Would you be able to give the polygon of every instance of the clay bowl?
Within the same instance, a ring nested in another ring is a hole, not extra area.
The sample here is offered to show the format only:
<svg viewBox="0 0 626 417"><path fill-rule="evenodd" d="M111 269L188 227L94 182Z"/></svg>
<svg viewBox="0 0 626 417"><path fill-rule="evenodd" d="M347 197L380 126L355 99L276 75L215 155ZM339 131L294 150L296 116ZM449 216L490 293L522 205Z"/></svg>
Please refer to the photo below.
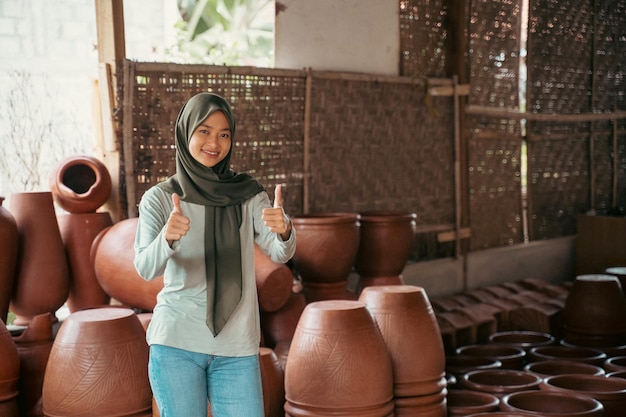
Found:
<svg viewBox="0 0 626 417"><path fill-rule="evenodd" d="M534 347L552 345L555 343L555 337L547 333L531 331L502 331L490 335L489 340L490 343L504 344L505 345L519 347L527 351Z"/></svg>
<svg viewBox="0 0 626 417"><path fill-rule="evenodd" d="M534 373L543 378L554 375L571 374L603 375L606 372L599 366L577 361L554 359L556 360L548 360L528 363L524 368L524 370Z"/></svg>
<svg viewBox="0 0 626 417"><path fill-rule="evenodd" d="M461 379L461 384L463 388L476 391L485 392L496 396L500 398L510 393L514 392L532 390L537 390L542 380L539 376L529 372L507 369L500 369L498 370L486 370L472 371L464 375Z"/></svg>
<svg viewBox="0 0 626 417"><path fill-rule="evenodd" d="M458 355L446 356L446 372L454 376L458 383L458 381L462 375L468 372L476 370L493 369L498 369L502 368L502 363L497 360L485 357L478 356Z"/></svg>
<svg viewBox="0 0 626 417"><path fill-rule="evenodd" d="M448 417L465 416L469 414L474 414L480 412L498 411L499 398L491 394L483 392L469 390L455 389L448 390L447 399L447 405Z"/></svg>
<svg viewBox="0 0 626 417"><path fill-rule="evenodd" d="M482 412L465 416L468 417L530 417L536 417L536 414L517 412L496 411L498 412Z"/></svg>
<svg viewBox="0 0 626 417"><path fill-rule="evenodd" d="M620 370L622 371L617 371L606 373L606 377L619 378L626 379L626 370Z"/></svg>
<svg viewBox="0 0 626 417"><path fill-rule="evenodd" d="M600 401L586 395L553 391L539 391L525 391L512 393L503 397L500 402L500 410L512 412L527 412L545 417L589 417L596 416L600 417L604 415L604 407Z"/></svg>
<svg viewBox="0 0 626 417"><path fill-rule="evenodd" d="M457 355L462 355L484 357L494 360L501 361L503 369L514 369L521 370L524 365L526 354L525 350L519 347L496 344L487 344L481 345L477 344L475 345L468 345L459 347L456 351Z"/></svg>
<svg viewBox="0 0 626 417"><path fill-rule="evenodd" d="M608 372L621 371L626 371L626 356L614 356L616 357L611 357L606 360L603 365L604 369Z"/></svg>
<svg viewBox="0 0 626 417"><path fill-rule="evenodd" d="M530 362L559 359L563 359L587 363L595 365L601 365L606 359L606 354L598 349L583 347L573 347L558 345L553 346L543 346L532 348L529 352L528 357Z"/></svg>

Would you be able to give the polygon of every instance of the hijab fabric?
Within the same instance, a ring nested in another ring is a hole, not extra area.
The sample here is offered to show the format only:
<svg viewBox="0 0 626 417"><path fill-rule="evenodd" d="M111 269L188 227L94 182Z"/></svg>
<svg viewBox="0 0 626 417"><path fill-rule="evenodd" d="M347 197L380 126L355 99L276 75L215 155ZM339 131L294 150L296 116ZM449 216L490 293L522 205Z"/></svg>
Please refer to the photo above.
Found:
<svg viewBox="0 0 626 417"><path fill-rule="evenodd" d="M204 237L207 291L207 325L215 337L224 326L241 299L242 287L241 247L239 231L242 220L241 203L262 191L263 187L249 174L233 172L230 167L235 130L235 120L230 106L226 100L218 95L210 93L199 93L187 101L182 107L177 119L175 134L176 156L176 174L157 186L170 193L177 193L182 201L198 204L205 206L205 232ZM231 147L226 157L212 168L206 167L195 160L189 152L188 143L195 129L215 111L221 111L229 122L231 133Z"/></svg>

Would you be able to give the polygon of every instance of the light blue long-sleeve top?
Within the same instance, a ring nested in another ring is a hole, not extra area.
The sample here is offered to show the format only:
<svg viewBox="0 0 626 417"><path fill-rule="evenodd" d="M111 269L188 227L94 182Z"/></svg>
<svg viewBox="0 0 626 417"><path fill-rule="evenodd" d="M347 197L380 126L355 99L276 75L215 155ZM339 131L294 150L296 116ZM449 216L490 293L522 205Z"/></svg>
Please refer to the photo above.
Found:
<svg viewBox="0 0 626 417"><path fill-rule="evenodd" d="M242 204L242 223L240 230L242 265L242 298L226 325L215 338L206 324L206 281L204 252L205 206L181 201L181 210L190 220L190 231L170 247L165 238L165 226L173 207L170 194L157 187L152 187L143 195L139 207L139 218L134 248L135 252L134 264L139 275L148 280L163 276L164 286L157 296L157 303L147 331L147 343L159 344L207 354L225 356L248 356L257 354L260 343L260 323L254 264L254 241L274 262L285 263L294 255L296 244L295 228L292 228L290 237L286 242L277 234L269 231L262 219L262 209L272 206L266 192L259 193Z"/></svg>

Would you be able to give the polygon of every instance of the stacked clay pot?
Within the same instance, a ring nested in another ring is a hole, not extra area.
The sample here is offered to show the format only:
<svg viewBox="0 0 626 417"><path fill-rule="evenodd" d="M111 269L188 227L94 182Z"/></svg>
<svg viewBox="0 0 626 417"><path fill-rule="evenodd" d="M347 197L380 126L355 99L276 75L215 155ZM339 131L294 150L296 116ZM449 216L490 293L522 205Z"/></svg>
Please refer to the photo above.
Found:
<svg viewBox="0 0 626 417"><path fill-rule="evenodd" d="M19 234L17 225L14 217L9 210L3 207L4 197L0 197L0 318L5 324L7 321L9 306L13 289L18 254L19 240Z"/></svg>
<svg viewBox="0 0 626 417"><path fill-rule="evenodd" d="M18 382L20 374L20 361L17 349L9 332L3 321L0 321L0 416L5 417L19 417L18 404Z"/></svg>

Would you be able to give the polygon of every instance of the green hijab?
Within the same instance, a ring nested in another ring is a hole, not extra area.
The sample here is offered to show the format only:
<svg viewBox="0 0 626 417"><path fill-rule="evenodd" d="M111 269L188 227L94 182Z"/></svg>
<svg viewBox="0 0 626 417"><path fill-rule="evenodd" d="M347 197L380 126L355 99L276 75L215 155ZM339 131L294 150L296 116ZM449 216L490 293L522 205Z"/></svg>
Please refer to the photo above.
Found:
<svg viewBox="0 0 626 417"><path fill-rule="evenodd" d="M204 239L207 287L207 325L215 337L219 333L240 301L242 292L241 246L239 231L242 220L241 203L264 190L261 184L248 174L232 171L230 166L235 130L235 120L230 106L224 98L215 94L203 92L194 96L184 104L177 118L175 134L176 154L176 174L158 185L168 193L177 193L181 200L205 206L205 235ZM221 111L227 118L231 131L231 147L226 157L212 168L206 167L195 160L189 152L188 143L195 129L215 111Z"/></svg>

